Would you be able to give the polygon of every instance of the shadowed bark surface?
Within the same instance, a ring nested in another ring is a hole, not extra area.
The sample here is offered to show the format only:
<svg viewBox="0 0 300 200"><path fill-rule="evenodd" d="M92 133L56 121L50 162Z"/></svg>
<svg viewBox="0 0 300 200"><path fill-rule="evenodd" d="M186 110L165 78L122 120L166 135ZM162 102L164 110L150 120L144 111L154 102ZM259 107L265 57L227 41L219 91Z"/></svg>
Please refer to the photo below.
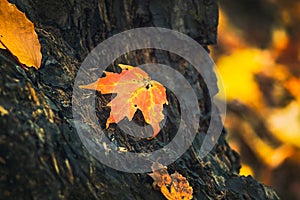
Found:
<svg viewBox="0 0 300 200"><path fill-rule="evenodd" d="M0 199L164 199L163 195L152 187L153 180L146 174L135 174L120 172L105 166L92 157L81 142L77 134L72 117L72 89L76 73L87 54L100 42L118 33L132 28L153 26L169 28L187 34L205 47L216 42L218 14L216 0L185 1L181 0L171 1L124 1L68 0L57 1L43 0L27 1L15 0L11 1L35 24L42 48L43 60L39 71L31 69L27 72L17 66L14 60L5 51L1 50L0 69L0 105L7 110L8 114L2 115L0 122ZM225 131L220 137L218 143L209 155L202 160L197 157L197 150L199 150L210 120L210 101L208 91L202 78L184 59L167 52L149 49L129 53L117 59L111 69L117 70L115 63L123 62L136 65L154 61L171 66L181 72L193 87L196 93L201 111L200 128L192 147L175 162L167 167L170 172L178 171L187 178L194 191L194 199L279 199L273 190L259 183L251 177L241 177L237 175L240 168L239 157L228 145L225 139ZM180 116L180 109L174 93L168 91L169 104L165 109L168 115L165 127L155 140L148 141L126 136L117 126L111 125L106 134L110 139L115 138L117 145L124 146L132 152L150 151L165 145L173 138L178 126L178 120ZM110 111L106 105L110 97L97 93L96 108L100 124L104 125ZM139 124L143 124L143 117L139 111L133 119ZM213 69L207 69L214 79Z"/></svg>

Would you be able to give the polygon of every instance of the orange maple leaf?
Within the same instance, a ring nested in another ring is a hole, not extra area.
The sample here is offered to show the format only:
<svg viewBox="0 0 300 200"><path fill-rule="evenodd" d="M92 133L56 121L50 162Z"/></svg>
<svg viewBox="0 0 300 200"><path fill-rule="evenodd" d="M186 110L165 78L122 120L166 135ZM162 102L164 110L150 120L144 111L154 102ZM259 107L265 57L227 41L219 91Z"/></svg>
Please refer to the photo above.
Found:
<svg viewBox="0 0 300 200"><path fill-rule="evenodd" d="M0 48L7 49L10 53L14 55L21 64L24 64L30 67L31 65L37 69L40 67L42 55L40 51L40 44L32 22L28 20L24 13L20 12L15 5L11 4L6 0L0 0Z"/></svg>
<svg viewBox="0 0 300 200"><path fill-rule="evenodd" d="M119 66L122 70L121 74L110 72L105 72L106 77L100 78L95 82L87 85L80 86L80 88L96 90L99 91L103 94L117 93L117 96L107 105L111 107L111 112L109 117L106 123L106 129L110 123L117 123L126 117L131 121L138 108L142 112L146 123L150 124L153 129L153 138L159 133L160 129L159 123L164 119L163 110L163 104L168 104L166 96L166 90L164 86L155 80L151 80L147 73L141 69L136 67L133 67L129 65L119 64Z"/></svg>

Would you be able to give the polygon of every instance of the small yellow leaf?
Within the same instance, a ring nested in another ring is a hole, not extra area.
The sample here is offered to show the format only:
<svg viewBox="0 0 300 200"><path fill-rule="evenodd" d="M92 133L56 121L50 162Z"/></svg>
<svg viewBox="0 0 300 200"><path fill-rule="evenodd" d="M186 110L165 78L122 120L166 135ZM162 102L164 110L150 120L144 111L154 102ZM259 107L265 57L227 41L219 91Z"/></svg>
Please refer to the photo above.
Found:
<svg viewBox="0 0 300 200"><path fill-rule="evenodd" d="M0 48L7 49L15 56L18 58L19 62L28 66L29 67L33 66L37 69L40 68L42 55L40 51L41 47L36 33L34 29L34 26L32 22L28 20L24 13L20 12L15 5L11 4L6 0L0 0L0 40L3 44L0 44Z"/></svg>
<svg viewBox="0 0 300 200"><path fill-rule="evenodd" d="M8 113L8 112L5 108L0 105L0 114L1 116L9 114Z"/></svg>
<svg viewBox="0 0 300 200"><path fill-rule="evenodd" d="M160 189L163 195L169 200L189 200L193 198L193 189L189 184L189 183L186 178L177 172L173 173L174 174L169 175L167 168L159 163L153 163L152 167L153 173L148 174L154 179L154 181L153 186L157 186L161 188Z"/></svg>

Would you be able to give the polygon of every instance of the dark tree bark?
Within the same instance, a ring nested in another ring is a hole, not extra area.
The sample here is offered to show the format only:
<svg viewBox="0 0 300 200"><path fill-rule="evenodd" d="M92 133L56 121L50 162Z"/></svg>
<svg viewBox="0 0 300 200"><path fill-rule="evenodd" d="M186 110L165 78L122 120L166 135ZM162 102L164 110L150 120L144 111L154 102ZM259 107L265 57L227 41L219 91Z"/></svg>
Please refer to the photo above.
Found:
<svg viewBox="0 0 300 200"><path fill-rule="evenodd" d="M92 157L81 143L73 123L71 102L72 96L72 88L76 73L85 57L97 44L113 35L132 28L152 26L170 28L191 36L205 48L209 45L216 43L218 13L216 0L183 1L133 0L128 1L64 0L59 1L45 0L11 0L35 25L42 48L43 60L39 72L31 68L27 73L21 68L7 55L5 51L1 51L0 68L0 105L7 110L8 114L1 116L0 125L0 199L164 199L163 195L152 187L153 180L146 174L133 174L120 172L105 166ZM194 190L194 199L279 199L274 191L250 177L242 177L237 175L240 167L239 157L228 145L225 139L226 133L222 134L215 148L203 160L199 160L195 151L200 148L200 141L209 124L210 116L210 101L208 91L202 78L180 58L170 55L166 52L159 52L152 50L148 50L140 52L133 52L128 57L120 58L133 65L145 62L143 55L152 53L157 62L170 64L185 74L186 78L195 84L195 90L202 95L198 95L199 104L204 114L201 118L200 125L201 129L192 146L182 157L168 167L170 171L177 171L184 175L189 181ZM170 118L169 122L171 128L166 128L157 138L166 143L170 140L172 129L176 130L176 118L179 114L179 109L175 102L168 112L174 112L174 119ZM137 151L134 140L125 136L121 131L116 128L114 133L118 143L124 145L133 151ZM107 117L109 110L105 110L98 115L100 119ZM98 94L98 102L103 105L105 97ZM135 117L138 122L144 121L138 112ZM174 95L170 92L167 96L176 102ZM143 148L151 148L151 145L159 145L155 142ZM213 69L209 69L210 75L214 77Z"/></svg>

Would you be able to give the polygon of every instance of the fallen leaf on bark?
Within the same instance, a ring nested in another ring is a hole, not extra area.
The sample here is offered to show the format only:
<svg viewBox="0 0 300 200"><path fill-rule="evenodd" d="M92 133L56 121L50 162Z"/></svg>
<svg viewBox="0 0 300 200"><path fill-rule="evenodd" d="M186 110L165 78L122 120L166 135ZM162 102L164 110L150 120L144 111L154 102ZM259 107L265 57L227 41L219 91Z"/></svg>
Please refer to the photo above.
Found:
<svg viewBox="0 0 300 200"><path fill-rule="evenodd" d="M29 67L33 66L36 69L40 68L42 55L40 51L41 47L36 33L34 29L34 24L28 20L24 13L18 10L16 6L10 3L6 0L0 0L0 48L8 50L12 55L16 57L18 61L21 65L24 64Z"/></svg>
<svg viewBox="0 0 300 200"><path fill-rule="evenodd" d="M192 193L193 195L193 189L189 184L189 183L186 178L177 172L174 173L170 175L169 174L166 167L158 163L153 163L152 168L153 172L149 174L153 179L154 180L153 185L154 187L158 187L164 196L169 200L189 200L193 198Z"/></svg>

